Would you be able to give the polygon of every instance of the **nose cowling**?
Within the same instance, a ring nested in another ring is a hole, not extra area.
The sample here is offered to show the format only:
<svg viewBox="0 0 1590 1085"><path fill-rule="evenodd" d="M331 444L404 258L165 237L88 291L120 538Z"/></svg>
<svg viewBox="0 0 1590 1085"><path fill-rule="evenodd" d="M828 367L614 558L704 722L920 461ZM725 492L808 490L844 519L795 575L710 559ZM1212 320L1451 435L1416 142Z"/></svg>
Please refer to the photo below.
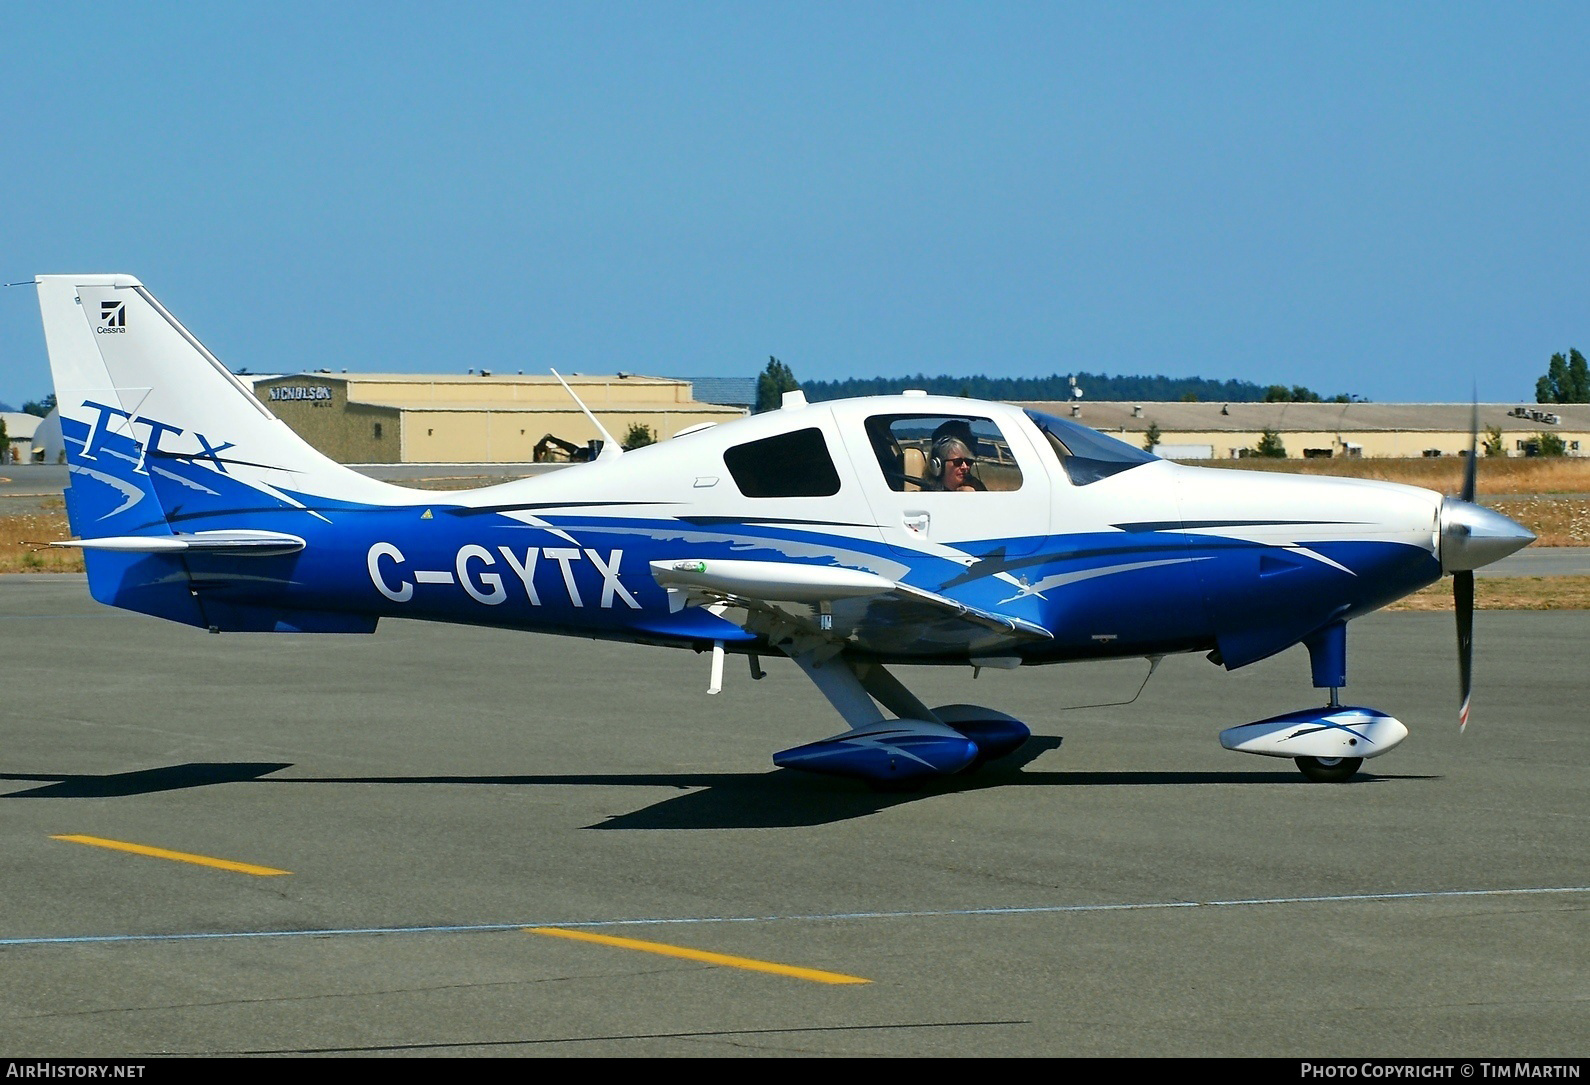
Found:
<svg viewBox="0 0 1590 1085"><path fill-rule="evenodd" d="M1443 502L1440 517L1440 559L1444 573L1474 570L1499 560L1525 547L1536 539L1535 534L1506 516L1473 503L1454 498L1446 498Z"/></svg>

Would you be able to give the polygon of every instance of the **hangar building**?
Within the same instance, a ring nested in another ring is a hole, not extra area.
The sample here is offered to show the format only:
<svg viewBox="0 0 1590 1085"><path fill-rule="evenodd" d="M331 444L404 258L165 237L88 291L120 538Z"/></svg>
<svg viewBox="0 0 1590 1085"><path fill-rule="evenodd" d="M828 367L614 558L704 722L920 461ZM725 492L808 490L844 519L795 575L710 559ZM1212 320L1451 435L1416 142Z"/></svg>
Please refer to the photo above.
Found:
<svg viewBox="0 0 1590 1085"><path fill-rule="evenodd" d="M1070 401L1019 404L1082 423L1142 448L1151 425L1157 425L1160 435L1158 454L1173 459L1238 459L1256 446L1266 429L1279 434L1289 458L1358 456L1411 458L1466 453L1470 444L1471 404L1141 402ZM1590 405L1480 404L1478 410L1481 442L1492 427L1501 433L1503 451L1510 456L1526 456L1543 432L1561 438L1569 456L1590 455Z"/></svg>
<svg viewBox="0 0 1590 1085"><path fill-rule="evenodd" d="M537 446L549 434L579 447L601 435L553 376L362 374L310 372L290 376L252 377L255 395L275 414L327 456L344 463L531 463ZM621 442L632 425L646 426L659 441L698 424L723 422L746 415L746 408L695 401L689 380L621 374L610 376L568 376L568 383L614 437Z"/></svg>
<svg viewBox="0 0 1590 1085"><path fill-rule="evenodd" d="M5 445L0 448L0 462L9 462L25 463L33 460L32 451L35 432L43 420L37 416L27 413L6 411L0 413L0 421L4 422L7 438Z"/></svg>
<svg viewBox="0 0 1590 1085"><path fill-rule="evenodd" d="M354 374L322 372L247 378L268 408L328 456L346 463L529 463L550 433L567 446L583 446L600 435L553 376ZM1078 421L1142 447L1152 425L1159 428L1159 455L1185 460L1237 458L1250 453L1267 429L1278 433L1289 457L1412 457L1460 454L1468 449L1471 407L1467 404L1141 402L1068 401L1019 404ZM620 374L569 376L567 381L617 440L623 440L632 425L646 426L659 441L695 425L727 421L746 415L756 390L754 378L675 378ZM1568 456L1590 455L1590 405L1483 404L1478 407L1481 439L1494 428L1508 456L1527 456L1543 432L1561 438Z"/></svg>

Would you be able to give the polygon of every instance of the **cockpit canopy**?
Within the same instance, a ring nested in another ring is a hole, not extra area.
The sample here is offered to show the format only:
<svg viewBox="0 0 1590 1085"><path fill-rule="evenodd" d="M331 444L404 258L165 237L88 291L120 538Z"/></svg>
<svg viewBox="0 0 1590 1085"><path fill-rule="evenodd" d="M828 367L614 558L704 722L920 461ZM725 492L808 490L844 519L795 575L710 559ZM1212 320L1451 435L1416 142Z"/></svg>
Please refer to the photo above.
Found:
<svg viewBox="0 0 1590 1085"><path fill-rule="evenodd" d="M1079 424L1027 408L1025 413L1045 436L1048 444L1073 484L1082 486L1158 459L1153 454Z"/></svg>
<svg viewBox="0 0 1590 1085"><path fill-rule="evenodd" d="M921 403L879 403L885 410L864 415L852 408L836 415L840 425L864 427L866 442L875 456L882 483L896 493L955 490L1014 493L1025 488L1020 456L1013 448L1011 427L1020 425L1013 410L991 408L986 412L943 411L947 403L929 401ZM723 462L741 495L755 498L826 497L839 493L841 481L823 425L806 425L724 448ZM1074 486L1084 486L1157 459L1155 455L1076 423L1034 410L1022 411L1040 432L1049 451Z"/></svg>

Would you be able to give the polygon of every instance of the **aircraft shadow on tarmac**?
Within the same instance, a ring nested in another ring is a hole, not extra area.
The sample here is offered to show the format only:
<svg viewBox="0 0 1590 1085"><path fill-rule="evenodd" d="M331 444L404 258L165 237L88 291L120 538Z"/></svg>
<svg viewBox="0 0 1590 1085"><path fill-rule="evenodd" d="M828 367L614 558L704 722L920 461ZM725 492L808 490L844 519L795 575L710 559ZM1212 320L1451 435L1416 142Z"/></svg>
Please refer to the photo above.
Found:
<svg viewBox="0 0 1590 1085"><path fill-rule="evenodd" d="M212 785L252 781L271 773L292 767L291 763L186 763L158 768L103 775L29 774L0 774L0 781L19 781L42 782L43 786L6 794L5 798L113 798L187 789Z"/></svg>
<svg viewBox="0 0 1590 1085"><path fill-rule="evenodd" d="M292 767L291 763L192 763L107 775L0 774L0 781L38 782L43 785L7 794L5 798L114 798L232 783L303 784L339 784L636 787L667 788L681 792L640 809L587 827L595 829L703 829L800 827L845 821L911 802L948 794L998 787L1154 786L1212 784L1283 784L1315 787L1293 772L1253 772L1161 771L1093 772L1024 771L1024 767L1043 753L1061 746L1058 738L1036 736L1020 750L969 776L949 778L919 790L906 792L874 791L854 782L784 770L761 773L694 773L290 778L270 775ZM1357 783L1426 779L1430 776L1365 775Z"/></svg>

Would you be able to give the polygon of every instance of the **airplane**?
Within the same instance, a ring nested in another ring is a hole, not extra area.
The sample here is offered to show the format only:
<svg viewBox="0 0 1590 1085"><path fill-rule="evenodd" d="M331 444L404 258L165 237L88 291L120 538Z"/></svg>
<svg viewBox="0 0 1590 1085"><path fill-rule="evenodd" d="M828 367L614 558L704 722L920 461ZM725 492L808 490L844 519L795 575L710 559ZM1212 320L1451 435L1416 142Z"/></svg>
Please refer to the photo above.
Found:
<svg viewBox="0 0 1590 1085"><path fill-rule="evenodd" d="M66 510L96 601L217 632L372 633L384 616L481 625L711 652L709 693L720 690L725 656L792 659L849 727L845 732L773 754L773 764L908 791L1010 754L1031 736L1027 723L980 704L925 705L887 668L915 664L1002 668L1198 652L1233 670L1302 644L1327 703L1223 729L1219 742L1233 751L1291 759L1309 781L1343 782L1408 736L1401 721L1372 708L1342 704L1348 622L1452 574L1459 636L1460 726L1469 718L1474 570L1530 544L1532 533L1476 503L1473 441L1459 497L1391 483L1199 468L1172 463L1067 419L1011 405L915 393L816 403L790 391L779 408L625 452L609 438L590 462L518 481L457 492L420 491L377 480L331 461L287 428L136 279L125 275L47 275L36 280L70 473Z"/></svg>

